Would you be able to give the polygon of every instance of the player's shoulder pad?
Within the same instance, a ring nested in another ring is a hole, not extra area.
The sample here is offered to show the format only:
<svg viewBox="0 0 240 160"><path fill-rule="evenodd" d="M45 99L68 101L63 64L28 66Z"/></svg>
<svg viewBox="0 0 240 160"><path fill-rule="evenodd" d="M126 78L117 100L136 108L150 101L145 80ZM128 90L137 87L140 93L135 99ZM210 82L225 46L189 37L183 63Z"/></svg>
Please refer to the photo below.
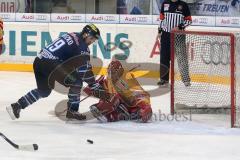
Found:
<svg viewBox="0 0 240 160"><path fill-rule="evenodd" d="M77 43L78 47L80 45L79 40L80 34L76 32L71 32L73 33L69 33L70 37L71 35L76 45Z"/></svg>

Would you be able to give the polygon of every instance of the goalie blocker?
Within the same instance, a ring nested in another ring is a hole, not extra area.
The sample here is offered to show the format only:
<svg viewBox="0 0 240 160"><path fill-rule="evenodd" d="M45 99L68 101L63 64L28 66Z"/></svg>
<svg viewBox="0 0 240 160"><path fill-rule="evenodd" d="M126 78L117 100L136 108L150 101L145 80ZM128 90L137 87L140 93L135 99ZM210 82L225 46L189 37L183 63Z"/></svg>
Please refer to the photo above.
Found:
<svg viewBox="0 0 240 160"><path fill-rule="evenodd" d="M142 122L148 122L152 115L152 110L150 102L150 97L146 90L145 92L131 72L124 72L124 69L119 61L112 61L108 67L108 73L106 77L102 76L98 79L99 84L111 95L110 97L105 99L101 98L97 104L93 104L90 108L91 112L99 121L104 122L113 122L121 120L136 120ZM83 91L89 95L92 95L91 87L86 87Z"/></svg>

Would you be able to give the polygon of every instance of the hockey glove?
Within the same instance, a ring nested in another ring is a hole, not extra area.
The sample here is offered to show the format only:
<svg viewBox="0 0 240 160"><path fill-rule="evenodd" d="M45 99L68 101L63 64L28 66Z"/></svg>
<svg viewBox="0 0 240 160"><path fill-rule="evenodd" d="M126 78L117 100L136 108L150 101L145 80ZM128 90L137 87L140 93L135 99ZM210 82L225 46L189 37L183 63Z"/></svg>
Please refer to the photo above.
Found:
<svg viewBox="0 0 240 160"><path fill-rule="evenodd" d="M76 72L74 72L68 75L67 76L65 79L65 83L68 84L74 84L72 83L76 82L77 78L77 76Z"/></svg>
<svg viewBox="0 0 240 160"><path fill-rule="evenodd" d="M162 28L158 27L158 34L161 34L162 32Z"/></svg>
<svg viewBox="0 0 240 160"><path fill-rule="evenodd" d="M180 23L182 24L179 24L178 29L180 30L184 30L185 28L184 24Z"/></svg>
<svg viewBox="0 0 240 160"><path fill-rule="evenodd" d="M89 86L92 92L93 96L103 100L109 100L110 98L110 94L106 92L104 88L98 83L95 83Z"/></svg>

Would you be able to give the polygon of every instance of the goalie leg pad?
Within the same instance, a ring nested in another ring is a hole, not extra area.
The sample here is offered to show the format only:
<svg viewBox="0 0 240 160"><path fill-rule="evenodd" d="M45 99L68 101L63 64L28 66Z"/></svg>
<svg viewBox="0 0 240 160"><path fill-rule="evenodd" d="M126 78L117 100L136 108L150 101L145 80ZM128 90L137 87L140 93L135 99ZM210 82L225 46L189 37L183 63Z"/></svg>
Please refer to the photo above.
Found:
<svg viewBox="0 0 240 160"><path fill-rule="evenodd" d="M103 114L108 114L114 111L114 109L111 103L108 102L103 100L100 100L98 104L97 103L97 107L102 113Z"/></svg>
<svg viewBox="0 0 240 160"><path fill-rule="evenodd" d="M140 103L135 107L130 109L131 119L133 120L137 120L143 123L145 123L149 121L151 119L152 115L152 109L150 105L143 102L144 103Z"/></svg>
<svg viewBox="0 0 240 160"><path fill-rule="evenodd" d="M113 122L121 120L128 120L130 119L130 115L127 108L122 104L121 104L116 107L112 107L114 106L110 103L105 101L99 100L101 101L97 104L91 106L90 109L94 117L98 119L101 122Z"/></svg>
<svg viewBox="0 0 240 160"><path fill-rule="evenodd" d="M107 116L106 118L103 114L102 116L101 110L100 112L96 105L98 104L93 104L95 105L90 106L90 110L94 117L101 122L104 123L108 122Z"/></svg>
<svg viewBox="0 0 240 160"><path fill-rule="evenodd" d="M140 118L141 122L145 123L149 121L151 119L152 115L152 111L151 106L147 105L145 105L141 107L139 115L140 115Z"/></svg>
<svg viewBox="0 0 240 160"><path fill-rule="evenodd" d="M119 117L117 112L113 110L113 111L106 113L108 112L102 113L97 106L97 104L90 106L90 110L94 117L99 121L103 123L110 122L114 122L119 120L118 117Z"/></svg>
<svg viewBox="0 0 240 160"><path fill-rule="evenodd" d="M111 104L111 103L101 100L100 99L99 103L95 104L91 106L90 105L90 110L94 117L98 119L99 121L103 123L106 122L110 122L115 121L111 118L113 117L112 115L114 111L114 109L112 105Z"/></svg>
<svg viewBox="0 0 240 160"><path fill-rule="evenodd" d="M125 105L121 103L122 104L118 104L120 105L116 107L115 111L117 112L118 120L130 120L131 118L131 116L128 110L125 106Z"/></svg>

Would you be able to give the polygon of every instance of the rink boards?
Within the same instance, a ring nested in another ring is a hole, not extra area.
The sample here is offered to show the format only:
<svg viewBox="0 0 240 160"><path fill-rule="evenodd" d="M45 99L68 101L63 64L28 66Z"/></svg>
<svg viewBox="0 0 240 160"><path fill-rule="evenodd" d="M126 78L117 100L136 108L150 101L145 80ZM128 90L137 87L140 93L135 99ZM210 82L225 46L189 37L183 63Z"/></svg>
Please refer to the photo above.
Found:
<svg viewBox="0 0 240 160"><path fill-rule="evenodd" d="M141 65L135 73L135 76L140 77L155 78L159 78L159 62L160 58L159 53L160 42L157 38L157 25L121 24L97 24L101 31L101 38L97 43L90 46L91 56L95 74L106 74L106 68L110 61L115 58L121 60L124 66L129 69L139 64ZM4 22L4 40L5 48L3 53L0 57L0 70L9 71L32 71L32 62L37 55L41 48L49 44L59 36L64 34L67 32L80 32L85 23L56 23L12 22ZM199 75L200 74L192 75L194 82L201 82L202 77L206 77L212 83L229 84L228 79L229 79L228 75L223 74L220 78L218 75L209 75L206 73ZM212 27L195 27L189 27L194 30L208 30ZM224 31L224 28L218 28L218 30ZM235 29L227 29L231 31L235 31ZM200 59L199 58L199 63L203 64ZM190 51L192 46L188 47Z"/></svg>

